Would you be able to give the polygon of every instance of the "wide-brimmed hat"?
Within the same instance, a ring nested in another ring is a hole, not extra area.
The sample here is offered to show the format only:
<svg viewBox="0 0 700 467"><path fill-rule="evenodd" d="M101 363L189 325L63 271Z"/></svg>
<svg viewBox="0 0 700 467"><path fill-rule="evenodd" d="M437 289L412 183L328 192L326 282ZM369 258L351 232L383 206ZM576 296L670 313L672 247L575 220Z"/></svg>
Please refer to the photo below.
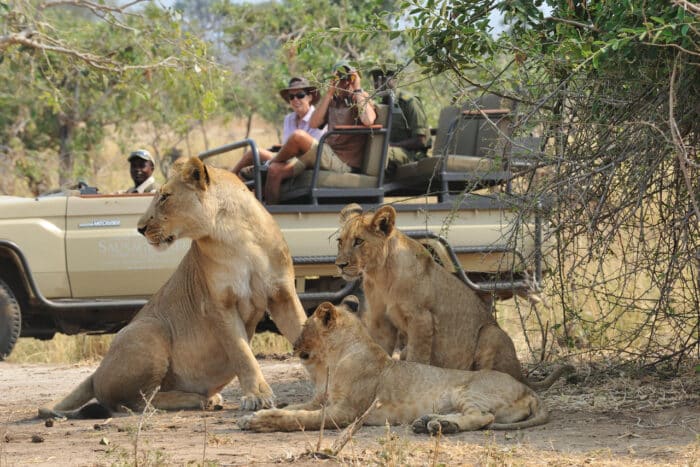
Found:
<svg viewBox="0 0 700 467"><path fill-rule="evenodd" d="M280 96L286 101L288 101L288 94L300 91L304 91L308 94L312 96L311 104L316 104L320 97L316 87L312 86L305 78L297 77L292 77L289 82L288 87L280 90Z"/></svg>

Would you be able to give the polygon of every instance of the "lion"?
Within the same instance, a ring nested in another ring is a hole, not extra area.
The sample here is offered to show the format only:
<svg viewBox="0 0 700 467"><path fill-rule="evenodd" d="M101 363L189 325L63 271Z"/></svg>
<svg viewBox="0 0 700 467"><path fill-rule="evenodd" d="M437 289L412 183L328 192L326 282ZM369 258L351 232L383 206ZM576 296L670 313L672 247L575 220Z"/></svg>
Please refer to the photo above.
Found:
<svg viewBox="0 0 700 467"><path fill-rule="evenodd" d="M91 415L125 410L141 411L147 397L154 408L167 410L208 408L222 404L220 390L237 376L243 393L240 403L242 409L251 410L274 406L274 393L265 380L249 345L257 324L268 310L281 333L292 342L298 338L307 316L295 291L293 264L287 244L276 222L238 177L225 170L206 166L196 157L177 161L171 176L155 195L148 209L138 222L138 230L156 249L164 249L180 238L192 238L191 246L170 278L150 299L127 326L117 333L107 353L96 370L66 397L51 406L39 408L39 417L96 418ZM84 405L94 398L104 410L95 409L95 404Z"/></svg>
<svg viewBox="0 0 700 467"><path fill-rule="evenodd" d="M394 350L398 336L404 336L406 345L402 354L409 361L435 365L439 367L466 370L492 369L506 373L535 389L543 389L550 386L564 373L573 370L569 365L558 368L543 381L533 382L525 380L512 340L499 326L486 303L468 286L435 261L427 249L419 242L405 235L395 226L396 212L392 206L382 206L374 213L364 213L358 204L349 204L341 212L337 255L335 263L344 279L350 281L361 278L367 305L362 317L371 335L387 353L391 354Z"/></svg>
<svg viewBox="0 0 700 467"><path fill-rule="evenodd" d="M419 363L394 360L375 342L359 319L350 312L344 302L338 307L324 301L306 321L300 337L294 344L294 351L309 373L316 389L316 396L310 402L281 409L262 410L251 415L239 418L237 422L241 429L260 432L310 430L319 430L322 426L342 428L365 416L363 423L368 425L411 424L413 431L419 433L451 433L482 429L519 429L543 424L548 421L548 410L534 391L505 373L491 370L470 371L440 368Z"/></svg>

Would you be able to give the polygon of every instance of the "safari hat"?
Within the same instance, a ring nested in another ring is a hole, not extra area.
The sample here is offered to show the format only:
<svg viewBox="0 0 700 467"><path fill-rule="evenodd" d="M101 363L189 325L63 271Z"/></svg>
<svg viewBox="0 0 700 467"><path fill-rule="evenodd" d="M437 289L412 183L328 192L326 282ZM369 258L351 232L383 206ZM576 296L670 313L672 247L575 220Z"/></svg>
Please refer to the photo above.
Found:
<svg viewBox="0 0 700 467"><path fill-rule="evenodd" d="M138 149L129 154L128 161L130 161L135 158L138 158L147 161L149 161L155 165L155 162L149 151L148 151L144 149Z"/></svg>
<svg viewBox="0 0 700 467"><path fill-rule="evenodd" d="M347 73L345 74L354 73L360 74L356 67L355 67L345 60L341 60L334 65L332 70L333 74L340 72Z"/></svg>
<svg viewBox="0 0 700 467"><path fill-rule="evenodd" d="M320 97L316 87L312 86L305 78L299 77L292 77L289 82L288 87L280 90L280 95L285 102L289 101L288 100L289 93L294 93L300 91L304 91L308 94L312 96L311 104L316 104Z"/></svg>
<svg viewBox="0 0 700 467"><path fill-rule="evenodd" d="M385 76L390 76L395 75L398 71L404 67L399 65L396 61L392 60L387 60L382 62L371 67L369 72L370 76L380 75Z"/></svg>

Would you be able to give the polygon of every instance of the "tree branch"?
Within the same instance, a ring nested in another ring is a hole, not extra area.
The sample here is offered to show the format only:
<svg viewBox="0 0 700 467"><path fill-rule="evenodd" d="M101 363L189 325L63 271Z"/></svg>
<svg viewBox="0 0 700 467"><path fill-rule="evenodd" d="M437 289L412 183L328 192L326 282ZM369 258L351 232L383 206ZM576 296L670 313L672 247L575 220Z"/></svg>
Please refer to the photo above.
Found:
<svg viewBox="0 0 700 467"><path fill-rule="evenodd" d="M92 67L103 71L120 72L131 70L144 70L176 66L177 59L173 56L167 57L159 62L155 63L140 65L122 65L105 57L79 51L71 48L51 45L34 40L35 34L33 31L26 30L19 33L14 33L0 37L0 51L4 51L9 47L13 45L21 45L46 52L52 52L72 57L84 62Z"/></svg>

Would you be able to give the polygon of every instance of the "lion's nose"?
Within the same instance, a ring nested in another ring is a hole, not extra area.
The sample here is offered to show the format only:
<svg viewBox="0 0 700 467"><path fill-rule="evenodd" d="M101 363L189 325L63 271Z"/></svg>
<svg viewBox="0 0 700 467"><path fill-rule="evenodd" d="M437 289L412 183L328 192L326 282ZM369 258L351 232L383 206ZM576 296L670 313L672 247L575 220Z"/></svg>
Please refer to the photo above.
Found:
<svg viewBox="0 0 700 467"><path fill-rule="evenodd" d="M146 226L140 227L141 226L137 227L137 230L140 234L145 236L146 228Z"/></svg>
<svg viewBox="0 0 700 467"><path fill-rule="evenodd" d="M335 264L338 268L343 269L348 265L348 262L337 262L337 260Z"/></svg>

